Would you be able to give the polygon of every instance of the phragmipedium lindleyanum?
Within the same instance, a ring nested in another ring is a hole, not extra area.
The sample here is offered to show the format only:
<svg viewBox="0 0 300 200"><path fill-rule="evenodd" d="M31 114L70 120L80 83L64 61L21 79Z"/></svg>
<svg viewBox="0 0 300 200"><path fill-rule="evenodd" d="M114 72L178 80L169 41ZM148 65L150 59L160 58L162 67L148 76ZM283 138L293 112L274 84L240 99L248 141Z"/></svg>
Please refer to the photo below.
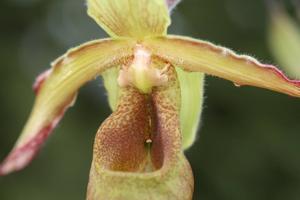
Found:
<svg viewBox="0 0 300 200"><path fill-rule="evenodd" d="M92 41L70 50L64 55L52 63L52 68L38 77L34 86L37 97L30 117L20 137L9 155L0 166L0 174L5 175L23 168L33 159L42 145L68 108L74 104L78 90L82 85L100 75L103 76L105 86L108 92L109 102L113 112L101 125L96 135L87 194L87 199L94 200L145 200L150 199L165 200L170 199L191 200L193 193L193 175L189 164L184 155L184 150L191 146L194 140L202 108L204 74L212 75L232 81L237 85L251 85L272 90L293 96L300 97L300 82L287 79L275 66L263 64L251 57L237 54L230 50L207 42L186 37L167 35L167 29L170 24L169 11L179 2L175 0L87 0L88 13L112 38Z"/></svg>

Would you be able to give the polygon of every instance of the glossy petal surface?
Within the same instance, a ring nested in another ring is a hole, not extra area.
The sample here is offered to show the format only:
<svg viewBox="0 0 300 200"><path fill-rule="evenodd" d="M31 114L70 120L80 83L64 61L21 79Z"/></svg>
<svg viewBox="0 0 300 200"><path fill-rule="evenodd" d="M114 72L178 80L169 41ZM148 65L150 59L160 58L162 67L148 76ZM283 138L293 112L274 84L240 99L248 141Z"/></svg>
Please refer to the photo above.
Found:
<svg viewBox="0 0 300 200"><path fill-rule="evenodd" d="M0 175L4 175L23 168L29 163L36 154L44 142L60 120L67 108L72 105L75 99L77 91L84 83L93 79L106 69L119 63L120 61L129 57L131 50L131 41L116 41L115 40L104 40L94 41L83 45L77 48L72 49L52 64L52 69L39 76L35 85L35 89L37 96L35 103L28 121L23 130L12 151L0 166Z"/></svg>
<svg viewBox="0 0 300 200"><path fill-rule="evenodd" d="M153 51L156 56L166 60L177 66L182 67L185 71L201 72L229 80L233 82L236 86L249 85L264 88L293 96L300 97L300 82L288 79L279 69L271 65L263 64L251 57L243 55L238 55L232 51L223 47L217 46L211 43L180 36L169 36L166 38L152 38L145 41L145 45Z"/></svg>
<svg viewBox="0 0 300 200"><path fill-rule="evenodd" d="M168 27L170 23L170 20L167 6L164 0L137 0L88 0L88 13L109 35L113 37L131 37L139 39L146 37L153 36L158 36L165 35Z"/></svg>

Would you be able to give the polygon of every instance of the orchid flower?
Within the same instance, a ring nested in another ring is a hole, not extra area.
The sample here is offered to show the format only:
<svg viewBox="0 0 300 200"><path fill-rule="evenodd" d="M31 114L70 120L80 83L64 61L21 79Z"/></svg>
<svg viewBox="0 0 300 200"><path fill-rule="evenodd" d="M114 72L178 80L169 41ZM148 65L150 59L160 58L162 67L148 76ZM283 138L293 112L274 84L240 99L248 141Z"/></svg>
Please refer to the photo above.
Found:
<svg viewBox="0 0 300 200"><path fill-rule="evenodd" d="M192 200L194 184L192 170L184 154L184 150L190 147L194 142L202 108L203 94L204 74L212 75L232 81L236 86L251 85L287 94L293 96L300 97L300 82L289 79L274 66L262 64L255 59L244 55L238 55L230 50L208 42L180 36L167 35L167 29L170 24L170 10L179 2L175 0L87 0L88 14L109 34L110 38L92 41L72 49L52 63L52 68L39 76L34 85L34 89L37 96L31 115L12 151L0 166L0 174L5 175L24 168L32 160L52 131L57 125L67 109L74 104L78 89L87 82L101 75L108 93L109 104L113 112L102 124L97 132L95 140L87 194L87 199L92 200L98 199L109 200L143 200L150 199L165 200L169 199Z"/></svg>

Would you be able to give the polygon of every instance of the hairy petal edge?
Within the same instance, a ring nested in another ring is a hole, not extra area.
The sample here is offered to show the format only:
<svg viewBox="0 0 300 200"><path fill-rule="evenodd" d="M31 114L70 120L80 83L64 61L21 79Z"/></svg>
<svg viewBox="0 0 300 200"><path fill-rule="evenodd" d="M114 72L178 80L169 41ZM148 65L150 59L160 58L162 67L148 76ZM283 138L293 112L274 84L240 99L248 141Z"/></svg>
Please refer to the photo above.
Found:
<svg viewBox="0 0 300 200"><path fill-rule="evenodd" d="M35 103L28 121L23 130L13 149L5 160L0 164L0 175L5 175L11 172L19 170L25 167L31 161L47 138L58 123L67 109L74 103L77 92L80 87L88 81L92 80L107 68L117 65L130 57L132 52L133 41L127 40L118 40L104 39L90 42L76 48L70 50L63 56L55 61L52 65L52 69L47 71L38 77L34 85L34 89L37 95Z"/></svg>
<svg viewBox="0 0 300 200"><path fill-rule="evenodd" d="M146 41L144 43L156 56L166 60L176 66L182 67L184 70L192 72L201 72L229 80L233 82L236 86L249 85L263 88L287 94L296 97L300 97L300 81L296 80L291 80L284 75L281 71L274 66L261 63L252 57L244 55L238 55L231 50L208 42L179 36L167 36L169 37L154 38L150 38Z"/></svg>

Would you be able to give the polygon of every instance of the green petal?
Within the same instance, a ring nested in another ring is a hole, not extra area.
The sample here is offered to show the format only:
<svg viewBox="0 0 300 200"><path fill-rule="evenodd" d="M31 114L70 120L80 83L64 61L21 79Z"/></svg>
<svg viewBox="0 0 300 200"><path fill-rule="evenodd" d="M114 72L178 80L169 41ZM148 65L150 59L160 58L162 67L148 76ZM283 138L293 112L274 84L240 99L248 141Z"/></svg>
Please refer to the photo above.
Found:
<svg viewBox="0 0 300 200"><path fill-rule="evenodd" d="M179 79L181 91L181 101L180 120L180 124L183 137L183 149L189 148L195 142L197 132L201 117L204 91L204 74L199 72L194 72L192 73L186 72L179 68L176 68L177 74Z"/></svg>
<svg viewBox="0 0 300 200"><path fill-rule="evenodd" d="M108 99L109 105L112 111L115 111L116 107L117 107L120 94L120 88L117 79L118 79L120 67L116 67L105 70L102 74L101 73L103 80L104 86L107 92Z"/></svg>
<svg viewBox="0 0 300 200"><path fill-rule="evenodd" d="M300 77L300 26L286 13L284 9L280 7L274 10L271 14L271 22L269 28L269 33L268 38L270 46L270 49L275 58L284 68L291 76L296 77Z"/></svg>
<svg viewBox="0 0 300 200"><path fill-rule="evenodd" d="M170 20L167 6L164 0L97 0L88 0L88 13L109 35L113 37L130 37L138 39L151 36L158 36L165 35L168 27L170 23Z"/></svg>
<svg viewBox="0 0 300 200"><path fill-rule="evenodd" d="M154 55L171 63L176 66L182 67L184 70L192 72L202 72L206 74L215 76L229 80L233 82L237 86L249 85L263 88L287 94L293 96L300 97L300 81L292 80L288 78L278 69L274 66L260 63L259 61L249 56L243 55L238 55L232 51L223 47L217 46L211 43L186 37L174 36L167 36L169 37L153 38L146 39L143 44L152 51Z"/></svg>
<svg viewBox="0 0 300 200"><path fill-rule="evenodd" d="M87 43L79 47L70 50L63 56L54 62L51 69L39 76L35 85L35 90L37 94L36 100L28 121L23 130L12 151L0 166L0 175L5 175L11 172L19 170L25 167L32 160L46 140L51 132L56 126L62 117L68 107L70 107L74 102L78 89L88 81L92 80L107 68L114 66L131 56L134 44L130 41L104 39Z"/></svg>

